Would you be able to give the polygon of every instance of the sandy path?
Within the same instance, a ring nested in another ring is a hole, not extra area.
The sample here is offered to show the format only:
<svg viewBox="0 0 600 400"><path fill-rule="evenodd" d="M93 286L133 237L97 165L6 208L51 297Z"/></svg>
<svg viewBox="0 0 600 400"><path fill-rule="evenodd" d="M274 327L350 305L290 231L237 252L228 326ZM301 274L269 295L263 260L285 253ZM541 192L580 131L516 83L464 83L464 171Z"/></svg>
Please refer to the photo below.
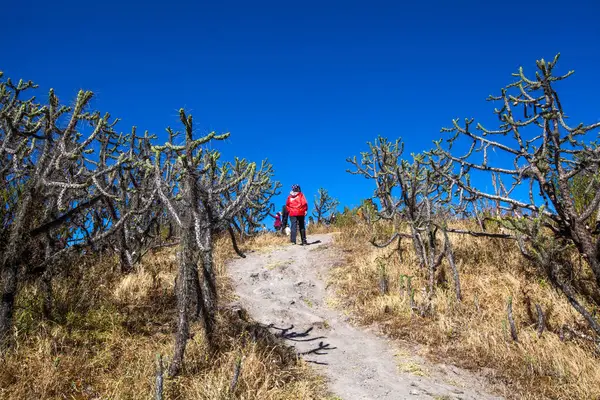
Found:
<svg viewBox="0 0 600 400"><path fill-rule="evenodd" d="M325 283L328 270L335 262L339 262L339 255L332 247L332 235L310 235L309 240L310 246L286 245L267 253L256 252L248 254L247 258L234 261L227 268L233 279L241 304L255 320L265 325L270 325L273 332L285 338L286 342L295 347L305 360L311 363L328 379L331 391L341 399L349 400L370 399L498 399L485 392L483 380L454 366L432 365L416 355L409 347L386 339L367 329L353 327L342 313L327 306L328 291Z"/></svg>

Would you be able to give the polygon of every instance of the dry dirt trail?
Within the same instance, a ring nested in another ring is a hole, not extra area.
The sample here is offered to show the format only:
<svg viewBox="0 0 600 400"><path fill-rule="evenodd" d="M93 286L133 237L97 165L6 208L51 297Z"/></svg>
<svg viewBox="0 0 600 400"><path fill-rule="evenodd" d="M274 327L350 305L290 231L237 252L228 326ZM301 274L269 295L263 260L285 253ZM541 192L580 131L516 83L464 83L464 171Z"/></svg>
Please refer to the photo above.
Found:
<svg viewBox="0 0 600 400"><path fill-rule="evenodd" d="M343 400L380 399L494 399L500 398L486 393L484 380L453 366L428 363L407 346L380 336L368 329L352 326L344 314L327 306L327 298L332 297L326 286L327 272L336 262L340 262L340 254L332 246L332 235L309 235L309 246L285 245L268 252L254 252L229 264L228 271L233 280L241 304L255 320L264 325L272 325L270 329L276 334L284 338L289 345L293 345L306 361L314 364L315 368L328 379L330 391Z"/></svg>

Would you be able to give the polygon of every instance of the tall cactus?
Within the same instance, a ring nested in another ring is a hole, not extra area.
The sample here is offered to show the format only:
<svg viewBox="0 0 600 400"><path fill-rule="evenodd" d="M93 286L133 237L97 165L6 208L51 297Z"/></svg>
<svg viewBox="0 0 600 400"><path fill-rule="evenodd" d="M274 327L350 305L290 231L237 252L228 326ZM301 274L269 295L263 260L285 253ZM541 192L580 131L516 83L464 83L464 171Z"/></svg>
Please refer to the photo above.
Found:
<svg viewBox="0 0 600 400"><path fill-rule="evenodd" d="M185 130L181 133L168 129L169 141L161 146L154 146L154 181L161 202L168 211L174 223L180 228L181 236L177 292L178 306L178 328L173 361L169 369L170 376L178 374L182 364L189 330L189 318L195 315L201 316L204 326L207 343L212 347L214 340L217 304L216 277L213 260L213 234L227 229L235 218L245 209L252 208L261 211L264 206L260 202L269 197L269 190L278 185L271 182L272 168L267 162L263 162L259 170L255 163L237 159L234 163L219 163L220 155L216 150L209 150L207 144L214 140L222 140L228 137L229 133L218 135L214 131L201 138L193 138L193 118L180 109L180 119ZM184 134L184 144L180 145L174 143ZM199 263L202 271L197 271Z"/></svg>
<svg viewBox="0 0 600 400"><path fill-rule="evenodd" d="M339 204L338 200L330 196L327 190L323 188L319 188L315 196L313 216L315 217L318 224L321 224L326 215L331 212L336 210Z"/></svg>
<svg viewBox="0 0 600 400"><path fill-rule="evenodd" d="M17 293L19 268L42 276L45 288L49 290L53 266L65 257L77 253L82 246L101 246L135 214L144 210L153 200L153 192L146 193L139 203L139 208L122 206L127 189L120 185L120 173L130 168L133 154L127 149L127 137L114 131L115 121L111 121L110 115L86 110L93 96L92 92L80 91L72 107L61 105L54 91L50 90L47 105L37 104L33 98L22 98L34 86L31 82L15 84L9 79L0 83L0 175L5 185L7 202L3 205L0 250L0 268L3 283L0 307L0 341L6 345L12 319L15 297Z"/></svg>
<svg viewBox="0 0 600 400"><path fill-rule="evenodd" d="M402 158L404 145L400 138L393 142L379 136L374 143L369 142L369 151L361 154L360 161L356 156L346 160L354 166L354 170L347 170L352 174L361 175L374 181L376 187L373 198L379 200L380 206L377 212L378 218L390 221L397 225L393 236L383 244L379 244L373 239L372 244L379 247L389 246L397 238L406 237L412 240L414 250L422 268L427 271L429 300L433 296L436 271L441 264L444 255L452 257L448 236L438 237L440 232L445 230L450 213L450 188L440 172L430 166L432 161L426 154L413 155L412 163ZM458 272L456 271L457 300L460 300L460 285L458 279ZM410 233L402 233L402 226L398 226L404 222L408 223ZM450 163L438 163L436 167L446 171Z"/></svg>
<svg viewBox="0 0 600 400"><path fill-rule="evenodd" d="M272 202L273 197L280 194L281 183L273 180L274 173L272 165L265 159L255 173L254 183L249 189L245 206L238 209L232 215L229 221L241 236L251 235L256 232L261 226L261 222L271 214L274 209ZM247 167L249 161L237 158L232 162L226 163L225 168L234 176L239 176ZM224 203L229 203L241 193L244 189L242 181L222 193Z"/></svg>
<svg viewBox="0 0 600 400"><path fill-rule="evenodd" d="M228 137L213 133L194 139L192 117L180 111L183 133L168 129L169 139L163 146L154 145L155 135L137 135L135 128L128 134L117 133L111 115L88 110L93 93L80 90L73 107L63 106L51 89L46 105L36 103L34 97L24 97L36 86L30 82L14 82L0 79L0 176L5 184L0 192L3 203L0 209L0 265L2 298L0 302L0 343L5 349L11 327L20 269L39 278L44 294L44 314L51 315L52 295L52 277L58 268L92 251L118 253L123 273L130 272L146 251L179 235L179 271L176 288L178 303L178 329L174 356L169 371L172 376L180 370L188 337L190 318L200 317L204 323L207 342L213 345L217 305L217 285L212 256L214 235L231 229L232 223L246 219L253 222L265 217L271 208L270 201L281 185L273 180L273 167L265 160L260 165L244 160L222 163L218 152L208 149L207 143ZM165 239L163 229L169 229Z"/></svg>
<svg viewBox="0 0 600 400"><path fill-rule="evenodd" d="M574 246L588 265L595 279L595 296L588 300L598 303L600 289L600 179L600 147L597 142L600 123L570 125L555 86L557 82L567 79L574 71L561 75L554 74L558 59L558 54L552 61L538 60L535 77L526 76L522 67L513 75L515 81L502 89L499 96L491 96L487 99L500 104L494 111L500 121L498 127L489 129L469 118L461 125L458 120L452 121L452 127L441 130L450 134L445 147L440 140L435 151L441 163L452 163L452 169L439 171L454 187L454 193L460 202L467 204L482 200L495 203L497 212L495 220L511 232L504 236L517 240L524 255L533 262L568 299L576 310L587 320L591 328L600 336L600 324L580 302L571 281L576 269L571 260L561 254L564 248ZM494 190L484 190L469 179L472 171L490 178ZM455 149L464 143L468 151L458 155ZM491 236L485 232L466 232L473 234ZM493 152L499 155L492 159Z"/></svg>

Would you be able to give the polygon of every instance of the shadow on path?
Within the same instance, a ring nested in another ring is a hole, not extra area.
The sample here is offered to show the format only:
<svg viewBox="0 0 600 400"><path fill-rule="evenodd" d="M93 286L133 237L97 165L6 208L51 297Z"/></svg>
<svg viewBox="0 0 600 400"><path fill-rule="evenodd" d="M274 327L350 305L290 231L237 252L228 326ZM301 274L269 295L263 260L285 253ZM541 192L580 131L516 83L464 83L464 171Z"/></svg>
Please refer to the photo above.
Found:
<svg viewBox="0 0 600 400"><path fill-rule="evenodd" d="M303 331L296 331L294 325L290 325L289 327L285 328L278 327L273 324L271 324L266 327L278 331L274 336L293 342L313 342L322 339L326 339L326 336L311 336L311 333L315 327L310 327ZM321 340L316 347L302 351L298 351L298 354L302 356L317 355L321 356L328 355L328 351L337 349L337 347L331 347L331 345ZM320 361L310 360L305 359L306 362L322 365L328 365L328 363Z"/></svg>

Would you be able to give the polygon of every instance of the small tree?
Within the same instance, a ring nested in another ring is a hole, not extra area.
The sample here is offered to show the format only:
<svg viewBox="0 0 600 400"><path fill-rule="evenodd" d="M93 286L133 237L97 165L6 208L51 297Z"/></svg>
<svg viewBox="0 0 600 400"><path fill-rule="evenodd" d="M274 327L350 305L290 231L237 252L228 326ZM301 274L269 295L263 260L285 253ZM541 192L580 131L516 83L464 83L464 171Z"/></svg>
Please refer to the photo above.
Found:
<svg viewBox="0 0 600 400"><path fill-rule="evenodd" d="M317 219L317 224L321 224L326 216L328 214L336 210L339 205L339 201L336 199L331 197L326 189L320 187L315 198L313 216Z"/></svg>

